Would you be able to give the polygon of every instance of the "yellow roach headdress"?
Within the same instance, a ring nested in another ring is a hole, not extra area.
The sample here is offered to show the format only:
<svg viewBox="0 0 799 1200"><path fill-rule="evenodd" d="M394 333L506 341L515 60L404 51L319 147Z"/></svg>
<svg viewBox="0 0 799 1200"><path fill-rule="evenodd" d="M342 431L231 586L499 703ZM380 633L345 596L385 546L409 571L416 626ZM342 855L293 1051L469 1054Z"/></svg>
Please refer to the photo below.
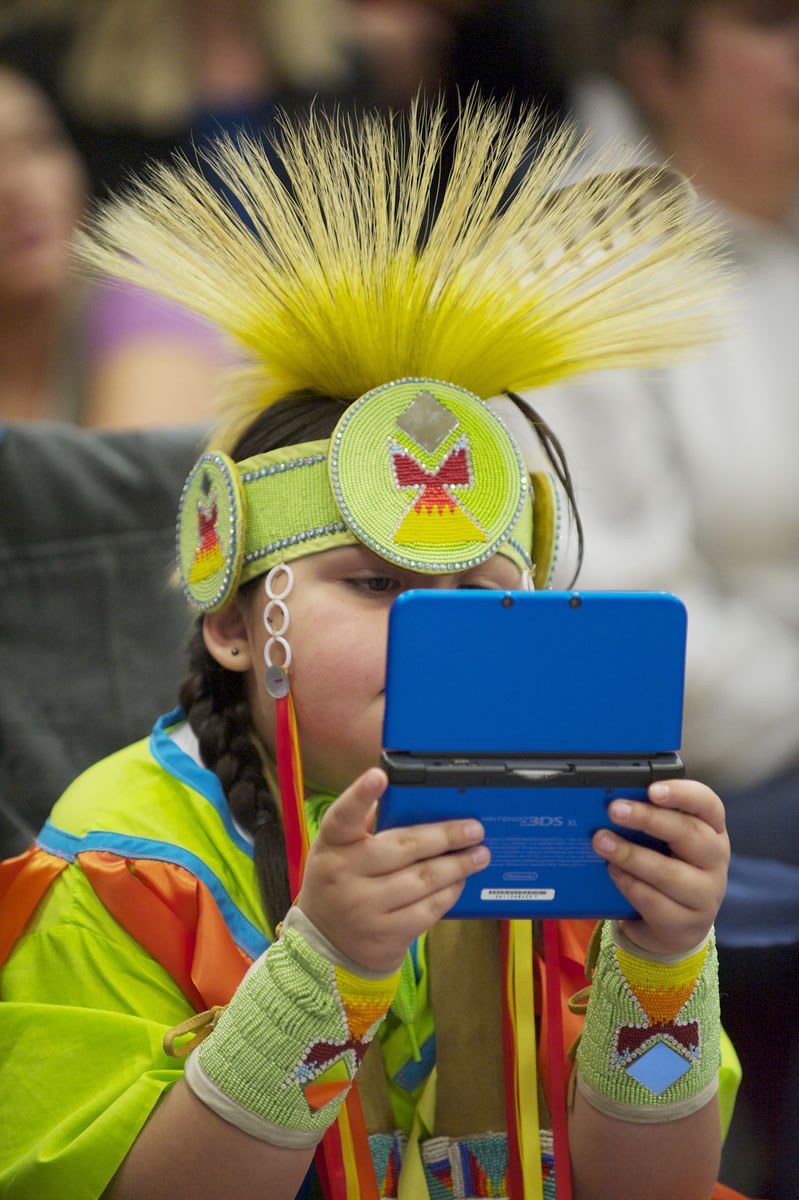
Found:
<svg viewBox="0 0 799 1200"><path fill-rule="evenodd" d="M193 470L181 505L179 564L187 596L201 610L222 607L242 581L298 555L360 540L388 560L425 572L454 572L501 551L546 583L554 542L553 496L544 476L530 483L516 440L485 402L501 393L527 390L589 369L661 363L708 339L720 278L712 226L697 212L691 187L665 169L605 169L600 161L583 182L559 187L575 170L582 150L570 129L541 140L541 125L533 112L513 119L506 108L471 97L449 127L442 104L415 104L405 118L374 114L353 120L313 111L300 123L282 122L270 154L253 139L221 140L208 158L234 198L233 205L187 162L155 170L152 179L106 210L82 244L82 256L96 268L160 291L210 318L246 350L249 364L232 372L212 448ZM251 419L280 397L307 391L342 401L342 417L333 437L234 463L227 454ZM451 169L442 186L442 148L451 140Z"/></svg>

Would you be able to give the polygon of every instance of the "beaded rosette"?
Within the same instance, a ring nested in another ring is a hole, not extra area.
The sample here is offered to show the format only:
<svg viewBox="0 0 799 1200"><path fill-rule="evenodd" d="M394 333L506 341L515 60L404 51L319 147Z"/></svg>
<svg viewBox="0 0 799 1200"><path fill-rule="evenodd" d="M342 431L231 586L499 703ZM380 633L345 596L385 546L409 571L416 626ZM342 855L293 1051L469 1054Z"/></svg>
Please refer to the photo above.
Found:
<svg viewBox="0 0 799 1200"><path fill-rule="evenodd" d="M332 490L345 520L359 539L381 556L412 570L427 572L454 572L472 567L502 549L514 529L520 534L504 549L525 568L533 566L523 542L530 544L529 483L520 452L500 418L475 396L461 388L436 381L411 379L384 385L366 394L347 409L331 440L329 468Z"/></svg>

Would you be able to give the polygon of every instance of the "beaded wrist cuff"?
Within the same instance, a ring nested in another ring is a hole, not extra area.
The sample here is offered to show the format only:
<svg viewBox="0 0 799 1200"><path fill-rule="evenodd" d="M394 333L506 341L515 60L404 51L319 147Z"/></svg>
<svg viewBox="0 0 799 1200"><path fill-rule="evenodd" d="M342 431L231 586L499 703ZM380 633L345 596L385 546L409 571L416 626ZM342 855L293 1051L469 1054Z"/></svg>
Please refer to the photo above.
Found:
<svg viewBox="0 0 799 1200"><path fill-rule="evenodd" d="M646 952L629 941L616 923L606 922L602 931L601 944L590 995L584 1029L577 1053L577 1088L596 1109L630 1122L660 1122L682 1118L704 1106L717 1090L720 1059L720 1023L717 958L714 935L685 960L666 959Z"/></svg>
<svg viewBox="0 0 799 1200"><path fill-rule="evenodd" d="M367 978L348 969L331 946L333 961L323 952L329 945L301 914L292 922L287 917L280 939L252 966L213 1031L187 1059L185 1078L195 1095L220 1116L260 1140L292 1148L313 1147L335 1119L369 1045L383 1019L399 984L399 971L389 977ZM299 930L310 929L314 946Z"/></svg>

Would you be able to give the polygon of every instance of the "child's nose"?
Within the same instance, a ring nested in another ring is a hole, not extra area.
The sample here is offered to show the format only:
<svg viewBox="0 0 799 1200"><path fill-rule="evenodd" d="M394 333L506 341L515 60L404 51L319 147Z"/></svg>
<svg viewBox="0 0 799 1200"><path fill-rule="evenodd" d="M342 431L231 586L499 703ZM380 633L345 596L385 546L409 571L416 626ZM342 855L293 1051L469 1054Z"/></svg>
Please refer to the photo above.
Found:
<svg viewBox="0 0 799 1200"><path fill-rule="evenodd" d="M437 575L425 576L418 583L414 583L414 587L439 590L443 590L452 589L457 586L457 582L458 576L453 574Z"/></svg>

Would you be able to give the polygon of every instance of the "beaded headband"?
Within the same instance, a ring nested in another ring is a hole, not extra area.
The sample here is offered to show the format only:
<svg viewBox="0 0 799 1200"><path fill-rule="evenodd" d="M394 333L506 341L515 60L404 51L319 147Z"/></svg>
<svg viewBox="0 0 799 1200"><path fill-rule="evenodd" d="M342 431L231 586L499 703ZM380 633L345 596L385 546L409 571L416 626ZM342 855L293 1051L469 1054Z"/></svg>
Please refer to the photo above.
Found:
<svg viewBox="0 0 799 1200"><path fill-rule="evenodd" d="M499 416L474 395L453 385L426 379L404 379L375 388L346 408L331 439L289 446L236 463L222 452L204 453L190 474L181 497L177 539L178 566L185 594L194 607L207 612L223 608L241 584L269 570L274 564L339 546L362 543L390 562L421 573L452 573L465 570L500 552L532 575L533 507L530 481L519 447ZM553 548L550 505L542 502L539 547L543 553L542 572L548 572Z"/></svg>

